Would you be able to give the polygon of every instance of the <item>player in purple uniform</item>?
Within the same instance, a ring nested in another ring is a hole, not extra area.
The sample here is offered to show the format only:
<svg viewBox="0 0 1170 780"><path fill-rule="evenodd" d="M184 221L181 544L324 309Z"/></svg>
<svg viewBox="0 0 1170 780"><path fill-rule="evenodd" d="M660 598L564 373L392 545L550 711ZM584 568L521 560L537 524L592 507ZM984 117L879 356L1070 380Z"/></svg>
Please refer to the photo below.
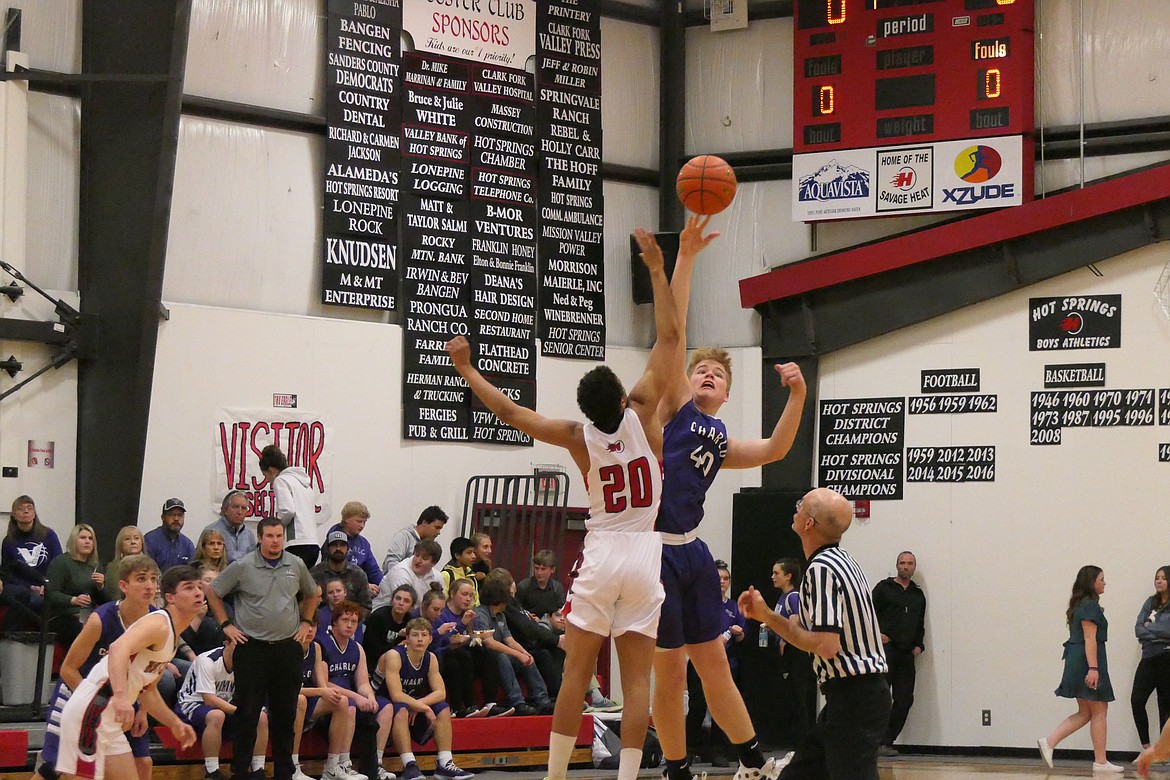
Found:
<svg viewBox="0 0 1170 780"><path fill-rule="evenodd" d="M377 714L379 727L379 745L384 745L388 736L392 713L389 700L377 700L371 685L364 649L354 636L364 610L355 602L343 601L333 608L332 627L326 635L317 637L329 687L339 691L359 710ZM367 776L354 770L348 744L343 746L342 752L335 752L335 747L331 742L322 780L367 780ZM377 780L394 780L394 776L382 768L379 761ZM383 717L382 710L387 711Z"/></svg>
<svg viewBox="0 0 1170 780"><path fill-rule="evenodd" d="M299 756L300 743L307 721L311 723L314 716L329 718L328 741L328 751L340 754L353 741L356 711L345 694L336 688L328 686L328 674L321 652L321 645L308 639L302 666L301 684L294 725L294 739L292 759L294 766L293 780L314 780L300 769Z"/></svg>
<svg viewBox="0 0 1170 780"><path fill-rule="evenodd" d="M434 776L439 780L469 780L474 776L453 764L451 710L446 700L445 689L436 656L427 650L432 640L433 623L425 618L414 618L407 624L407 641L384 654L378 665L378 677L385 682L383 691L393 702L393 732L394 742L404 764L402 780L420 780L424 777L411 750L411 739L423 746L434 738L437 748L437 763Z"/></svg>
<svg viewBox="0 0 1170 780"><path fill-rule="evenodd" d="M805 402L806 388L800 368L792 362L774 366L789 394L784 411L768 439L739 440L729 437L725 424L715 416L729 397L731 373L730 356L720 348L696 349L687 369L685 327L695 258L719 233L703 234L711 217L691 216L680 236L680 247L671 286L679 319L680 340L674 355L675 377L669 380L658 409L663 425L663 494L657 526L663 537L662 579L666 594L661 615L655 659L654 721L666 761L668 780L691 780L682 697L685 688L688 656L700 677L712 715L738 753L740 765L735 780L756 780L762 776L775 777L783 766L774 760L764 761L747 709L732 677L721 638L724 617L718 573L709 550L695 532L703 517L705 495L720 468L752 468L783 459L794 441Z"/></svg>
<svg viewBox="0 0 1170 780"><path fill-rule="evenodd" d="M150 557L142 554L126 556L122 559L119 577L119 586L124 596L120 601L102 604L90 615L78 636L71 645L61 665L59 681L50 702L47 727L39 764L33 775L33 780L55 780L58 776L55 768L60 738L60 716L73 691L131 624L154 609L152 604L158 589L159 569ZM150 780L152 767L147 734L147 719L145 711L139 710L128 738L139 780Z"/></svg>

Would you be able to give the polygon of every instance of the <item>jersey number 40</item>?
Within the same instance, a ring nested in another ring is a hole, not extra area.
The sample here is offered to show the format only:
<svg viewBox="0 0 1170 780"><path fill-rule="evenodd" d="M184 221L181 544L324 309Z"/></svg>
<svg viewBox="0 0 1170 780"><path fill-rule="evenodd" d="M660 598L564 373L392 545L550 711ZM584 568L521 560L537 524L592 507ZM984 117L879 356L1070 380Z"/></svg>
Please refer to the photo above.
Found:
<svg viewBox="0 0 1170 780"><path fill-rule="evenodd" d="M598 469L602 484L605 506L607 513L618 513L630 508L645 508L651 506L653 500L652 491L651 466L647 457L641 457L623 466L619 464L605 466Z"/></svg>

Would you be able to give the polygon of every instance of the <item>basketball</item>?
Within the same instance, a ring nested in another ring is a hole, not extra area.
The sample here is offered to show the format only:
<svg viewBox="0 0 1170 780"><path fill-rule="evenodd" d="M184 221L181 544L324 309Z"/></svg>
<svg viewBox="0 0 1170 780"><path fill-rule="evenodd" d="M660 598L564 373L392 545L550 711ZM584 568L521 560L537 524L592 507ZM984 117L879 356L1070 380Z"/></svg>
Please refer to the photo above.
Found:
<svg viewBox="0 0 1170 780"><path fill-rule="evenodd" d="M731 204L737 189L737 184L734 172L729 164L721 158L711 155L701 155L693 158L683 165L676 180L676 189L678 197L686 209L698 215L712 215L721 212Z"/></svg>

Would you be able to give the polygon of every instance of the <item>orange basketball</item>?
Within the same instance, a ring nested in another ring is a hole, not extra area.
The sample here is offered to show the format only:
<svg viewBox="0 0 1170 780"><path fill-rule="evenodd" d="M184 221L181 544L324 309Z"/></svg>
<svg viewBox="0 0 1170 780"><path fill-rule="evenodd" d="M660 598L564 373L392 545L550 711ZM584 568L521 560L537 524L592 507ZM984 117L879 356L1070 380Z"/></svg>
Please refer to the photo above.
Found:
<svg viewBox="0 0 1170 780"><path fill-rule="evenodd" d="M677 194L684 207L695 214L712 215L721 212L731 204L737 189L737 180L731 167L725 160L713 155L700 155L691 159L681 168L676 181Z"/></svg>

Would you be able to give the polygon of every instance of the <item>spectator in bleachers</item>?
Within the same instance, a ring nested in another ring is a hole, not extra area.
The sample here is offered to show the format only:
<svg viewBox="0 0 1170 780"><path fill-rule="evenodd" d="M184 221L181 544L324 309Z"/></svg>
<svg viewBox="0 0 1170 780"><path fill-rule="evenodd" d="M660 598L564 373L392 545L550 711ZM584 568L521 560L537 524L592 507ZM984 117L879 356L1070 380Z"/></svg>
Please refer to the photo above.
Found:
<svg viewBox="0 0 1170 780"><path fill-rule="evenodd" d="M327 669L322 658L320 645L314 641L308 641L302 667L302 685L298 700L294 731L293 761L295 770L291 780L314 780L300 769L299 752L302 735L306 729L306 722L313 723L315 719L328 722L328 752L339 754L352 744L355 730L356 709L341 690L328 686Z"/></svg>
<svg viewBox="0 0 1170 780"><path fill-rule="evenodd" d="M344 581L347 592L347 600L353 601L366 610L370 608L372 601L368 578L362 568L349 560L349 538L343 530L329 531L323 551L323 560L312 568L310 572L317 583L323 587L326 577L337 577Z"/></svg>
<svg viewBox="0 0 1170 780"><path fill-rule="evenodd" d="M68 647L80 633L82 625L97 606L106 602L104 570L98 557L96 538L93 528L86 524L76 524L65 542L66 551L49 563L46 579L45 596L50 608L49 626L59 644Z"/></svg>
<svg viewBox="0 0 1170 780"><path fill-rule="evenodd" d="M504 613L509 630L522 647L532 656L550 695L554 700L560 689L565 661L565 653L561 646L564 642L563 635L549 629L521 606L516 598L517 586L509 571L496 567L489 575L489 580L498 579L506 585L509 595Z"/></svg>
<svg viewBox="0 0 1170 780"><path fill-rule="evenodd" d="M368 617L365 624L365 636L362 641L369 664L369 671L372 673L382 655L405 639L405 627L418 600L417 592L409 585L400 585L389 593L389 603L373 611Z"/></svg>
<svg viewBox="0 0 1170 780"><path fill-rule="evenodd" d="M247 496L242 490L229 490L221 504L221 516L204 530L219 530L225 545L225 553L229 564L255 550L257 546L257 540L253 531L246 526L245 522L249 506Z"/></svg>
<svg viewBox="0 0 1170 780"><path fill-rule="evenodd" d="M392 592L399 586L405 584L411 586L419 596L426 591L432 589L442 590L442 580L436 567L442 552L438 543L432 540L424 540L417 543L413 555L395 565L387 572L383 582L384 592L373 602L376 609L388 601L386 591Z"/></svg>
<svg viewBox="0 0 1170 780"><path fill-rule="evenodd" d="M329 632L332 622L333 609L338 605L348 599L348 593L344 579L334 575L327 575L322 586L323 597L322 603L318 610L318 617L317 636L324 636ZM365 624L361 624L358 629L357 638L359 642L363 641Z"/></svg>
<svg viewBox="0 0 1170 780"><path fill-rule="evenodd" d="M470 644L472 638L471 629L475 616L472 606L472 597L477 591L471 579L457 579L451 585L450 596L441 612L433 622L434 634L431 650L438 659L440 672L444 680L447 697L456 717L479 717L491 714L494 703L486 703L482 708L474 704L473 687L475 676L475 665Z"/></svg>
<svg viewBox="0 0 1170 780"><path fill-rule="evenodd" d="M317 637L316 642L320 645L322 658L327 668L328 686L338 688L358 710L358 719L368 712L377 719L378 770L377 780L394 780L393 776L381 767L382 752L389 735L393 712L389 699L376 697L371 681L364 649L354 636L364 610L354 602L345 601L335 607L330 634L324 637ZM339 753L329 751L322 780L354 780L362 776L353 769L349 746Z"/></svg>
<svg viewBox="0 0 1170 780"><path fill-rule="evenodd" d="M144 541L146 553L155 560L162 572L174 566L190 564L195 556L195 545L181 532L184 525L186 510L183 502L177 498L170 498L163 503L160 527L145 534Z"/></svg>
<svg viewBox="0 0 1170 780"><path fill-rule="evenodd" d="M222 629L208 613L206 602L188 629L184 630L181 635L181 640L193 655L187 656L188 660L193 661L194 657L214 649L225 646L225 638ZM219 573L213 570L204 570L201 575L202 584L209 585Z"/></svg>
<svg viewBox="0 0 1170 780"><path fill-rule="evenodd" d="M472 606L478 606L478 584L471 571L471 566L476 562L476 552L470 538L461 536L452 541L449 547L452 559L442 568L443 593L449 595L452 584L455 580L464 579L469 579L475 589Z"/></svg>
<svg viewBox="0 0 1170 780"><path fill-rule="evenodd" d="M348 553L349 561L363 570L368 578L370 594L376 596L380 591L379 586L383 579L384 574L375 557L369 542L362 534L371 514L365 504L358 501L349 501L342 508L341 521L328 530L332 532L341 530L347 535L349 548Z"/></svg>
<svg viewBox="0 0 1170 780"><path fill-rule="evenodd" d="M108 600L115 601L123 597L119 586L121 571L122 561L126 556L142 554L144 550L144 540L141 531L134 524L121 527L116 536L113 557L106 567L106 576L105 591Z"/></svg>
<svg viewBox="0 0 1170 780"><path fill-rule="evenodd" d="M379 663L378 675L393 702L393 733L395 746L403 762L402 780L421 780L423 775L411 750L411 739L423 746L434 739L438 750L434 776L439 780L469 780L474 776L458 767L453 762L451 713L437 659L428 649L432 639L431 625L423 618L411 620L407 627L407 642L384 656ZM379 765L383 755L379 748Z"/></svg>
<svg viewBox="0 0 1170 780"><path fill-rule="evenodd" d="M382 571L388 574L393 567L410 557L414 552L419 542L428 540L433 541L438 537L449 518L445 512L437 506L432 505L424 509L417 520L414 528L405 528L400 530L392 537L388 551L382 563Z"/></svg>
<svg viewBox="0 0 1170 780"><path fill-rule="evenodd" d="M470 539L475 548L476 560L471 569L477 584L481 585L493 567L491 558L492 554L492 541L488 533L476 532L471 535Z"/></svg>
<svg viewBox="0 0 1170 780"><path fill-rule="evenodd" d="M320 553L320 537L317 530L316 509L311 479L304 468L297 466L290 467L282 450L277 445L268 445L260 452L259 469L273 489L274 502L273 515L280 519L285 528L285 551L300 558L310 569L318 560Z"/></svg>
<svg viewBox="0 0 1170 780"><path fill-rule="evenodd" d="M536 553L533 558L533 574L517 584L516 598L522 607L539 618L550 614L560 609L565 603L565 592L562 583L555 578L556 570L556 558L552 551L545 549Z"/></svg>
<svg viewBox="0 0 1170 780"><path fill-rule="evenodd" d="M484 645L493 652L499 673L500 688L504 694L503 701L504 705L515 708L515 715L552 714L553 705L548 696L547 688L531 654L512 636L504 615L510 596L509 586L502 580L489 577L483 583L480 590L481 605L475 609L476 615L473 625L475 630L492 633L483 635ZM525 701L518 678L523 678L530 699ZM493 692L485 691L485 697L491 698Z"/></svg>
<svg viewBox="0 0 1170 780"><path fill-rule="evenodd" d="M222 572L230 562L227 557L225 539L220 531L210 528L204 530L200 535L196 548L194 563L203 571Z"/></svg>
<svg viewBox="0 0 1170 780"><path fill-rule="evenodd" d="M223 646L198 655L184 677L175 708L176 714L194 728L201 741L205 771L204 780L227 780L227 776L220 768L220 754L224 735L232 736L235 730L237 709L233 702L235 683L233 664L234 643L229 641ZM250 777L258 777L263 774L268 737L267 714L262 709L256 731L256 741L252 753Z"/></svg>
<svg viewBox="0 0 1170 780"><path fill-rule="evenodd" d="M4 631L17 630L38 618L43 608L45 591L45 578L50 562L63 552L57 534L41 522L32 499L24 494L13 500L7 533L0 548L0 561L4 574L4 601L10 608L4 622Z"/></svg>

